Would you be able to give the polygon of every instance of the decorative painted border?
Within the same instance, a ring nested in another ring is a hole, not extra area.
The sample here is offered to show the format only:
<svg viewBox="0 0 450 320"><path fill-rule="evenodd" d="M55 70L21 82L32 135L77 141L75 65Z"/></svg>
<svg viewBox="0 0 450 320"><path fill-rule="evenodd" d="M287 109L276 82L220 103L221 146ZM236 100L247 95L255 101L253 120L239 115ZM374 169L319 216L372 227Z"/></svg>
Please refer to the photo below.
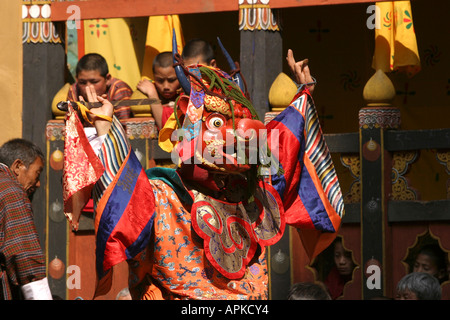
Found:
<svg viewBox="0 0 450 320"><path fill-rule="evenodd" d="M158 131L153 118L141 118L143 119L135 118L131 118L129 119L125 119L120 122L125 126L127 137L130 139L158 139Z"/></svg>
<svg viewBox="0 0 450 320"><path fill-rule="evenodd" d="M51 20L51 5L52 1L46 0L23 0L22 5L22 16L23 28L22 43L61 43L62 41L60 35L62 31L60 24L54 24Z"/></svg>
<svg viewBox="0 0 450 320"><path fill-rule="evenodd" d="M359 112L359 127L365 129L381 128L388 129L399 129L401 122L401 117L400 110L396 108L388 107L375 107L373 108L362 108Z"/></svg>
<svg viewBox="0 0 450 320"><path fill-rule="evenodd" d="M340 158L341 164L348 169L351 175L354 179L350 185L350 189L344 196L344 204L353 203L357 203L361 201L361 191L360 168L361 170L360 161L360 154L342 154Z"/></svg>
<svg viewBox="0 0 450 320"><path fill-rule="evenodd" d="M153 118L139 119L133 118L125 119L121 121L122 125L126 128L127 137L130 139L157 139L158 135L158 131ZM64 140L65 136L65 120L49 120L46 127L46 139L51 141L58 140Z"/></svg>
<svg viewBox="0 0 450 320"><path fill-rule="evenodd" d="M51 141L58 140L64 140L65 136L65 121L63 120L50 120L47 122L46 129L46 139Z"/></svg>
<svg viewBox="0 0 450 320"><path fill-rule="evenodd" d="M419 195L418 191L409 185L409 181L404 175L409 171L409 167L417 160L419 154L417 150L412 151L394 152L392 162L392 183L391 200L419 200Z"/></svg>
<svg viewBox="0 0 450 320"><path fill-rule="evenodd" d="M278 24L279 16L278 14L274 14L269 5L270 0L239 0L239 31L245 30L250 31L258 30L271 31L280 31L280 28Z"/></svg>
<svg viewBox="0 0 450 320"><path fill-rule="evenodd" d="M436 153L436 158L440 164L444 165L446 169L446 171L450 176L450 150L437 150ZM447 199L450 199L450 178L448 178L447 181L446 185L447 191Z"/></svg>

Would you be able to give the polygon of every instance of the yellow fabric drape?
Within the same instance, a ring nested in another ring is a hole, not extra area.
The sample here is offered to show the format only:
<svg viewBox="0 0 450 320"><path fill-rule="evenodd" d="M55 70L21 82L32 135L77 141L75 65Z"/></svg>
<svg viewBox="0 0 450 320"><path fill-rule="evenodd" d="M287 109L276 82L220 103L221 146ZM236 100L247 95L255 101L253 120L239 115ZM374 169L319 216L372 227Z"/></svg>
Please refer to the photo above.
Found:
<svg viewBox="0 0 450 320"><path fill-rule="evenodd" d="M161 149L169 153L171 153L176 145L177 141L172 140L172 135L175 130L176 130L177 126L177 121L175 115L175 113L172 113L171 115L166 122L166 123L160 132L159 137L158 143ZM178 117L182 117L181 111L178 111Z"/></svg>
<svg viewBox="0 0 450 320"><path fill-rule="evenodd" d="M181 54L184 44L184 39L181 24L178 15L165 15L163 16L153 16L149 17L148 21L147 36L145 49L145 53L142 70L142 75L147 77L153 79L152 65L154 59L158 53L166 51L172 51L172 41L173 29L175 29L175 35L176 33L178 52Z"/></svg>
<svg viewBox="0 0 450 320"><path fill-rule="evenodd" d="M119 18L113 19L100 19L84 20L85 53L97 53L102 55L106 60L108 64L110 74L114 77L124 81L133 89L140 80L140 74L139 65L133 42L131 28L127 19Z"/></svg>
<svg viewBox="0 0 450 320"><path fill-rule="evenodd" d="M22 128L24 124L22 123L23 103L23 50L24 46L22 42L23 24L22 19L19 13L22 5L22 1L2 1L0 13L0 41L2 44L2 49L0 52L0 94L3 100L1 108L2 112L2 129L0 132L0 144L2 144L10 139L23 136Z"/></svg>
<svg viewBox="0 0 450 320"><path fill-rule="evenodd" d="M421 69L417 43L414 28L410 1L393 1L391 2L377 2L376 5L379 10L379 24L375 30L375 51L372 65L375 70L381 69L385 72L398 71L406 72L408 76L412 77Z"/></svg>

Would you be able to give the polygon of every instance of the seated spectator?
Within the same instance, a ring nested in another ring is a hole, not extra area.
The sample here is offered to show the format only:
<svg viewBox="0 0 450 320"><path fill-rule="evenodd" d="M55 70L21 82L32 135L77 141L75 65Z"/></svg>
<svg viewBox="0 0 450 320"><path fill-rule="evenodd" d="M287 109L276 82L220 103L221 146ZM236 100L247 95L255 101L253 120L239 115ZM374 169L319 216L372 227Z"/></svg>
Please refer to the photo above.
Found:
<svg viewBox="0 0 450 320"><path fill-rule="evenodd" d="M137 88L149 98L160 102L153 103L151 106L151 110L159 131L163 127L169 116L173 113L175 101L180 92L180 86L173 64L173 57L171 52L161 52L155 58L152 67L154 77L154 81L147 79L143 79L138 83Z"/></svg>
<svg viewBox="0 0 450 320"><path fill-rule="evenodd" d="M415 260L413 267L413 272L424 272L436 277L439 281L439 283L443 283L444 281L448 280L447 267L447 261L448 259L444 251L437 245L431 244L423 247L419 252Z"/></svg>
<svg viewBox="0 0 450 320"><path fill-rule="evenodd" d="M351 256L351 252L344 249L341 238L337 237L333 244L334 246L334 265L324 282L325 286L327 287L331 297L334 300L341 296L342 296L344 287L346 283L352 279L353 270L355 266Z"/></svg>
<svg viewBox="0 0 450 320"><path fill-rule="evenodd" d="M86 93L86 87L89 85L93 85L98 96L102 96L110 101L129 99L133 92L127 83L119 79L112 77L109 71L108 65L104 57L96 53L89 53L82 57L77 64L76 71L76 81L69 89L67 99L70 101L80 101L80 95L84 101L88 101ZM125 119L131 117L131 108L128 106L117 106L115 108L114 113L118 119Z"/></svg>
<svg viewBox="0 0 450 320"><path fill-rule="evenodd" d="M437 278L427 273L421 272L413 272L405 276L398 282L397 287L397 293L396 300L441 300L442 290L441 292L441 287Z"/></svg>
<svg viewBox="0 0 450 320"><path fill-rule="evenodd" d="M324 286L316 283L308 282L302 282L298 283L295 283L291 288L288 296L288 300L331 300L331 298Z"/></svg>
<svg viewBox="0 0 450 320"><path fill-rule="evenodd" d="M154 81L147 79L142 79L136 87L150 99L159 99L162 103L156 103L151 105L152 113L159 131L161 130L173 112L173 104L178 95L180 87L173 65L173 57L171 52L162 52L156 56L152 66L154 77ZM186 66L199 64L216 67L216 62L212 46L204 40L200 39L192 39L184 46L182 54L182 58Z"/></svg>
<svg viewBox="0 0 450 320"><path fill-rule="evenodd" d="M213 48L208 42L202 39L196 38L187 42L183 49L182 56L184 62L186 66L199 64L213 67L217 67L217 64Z"/></svg>

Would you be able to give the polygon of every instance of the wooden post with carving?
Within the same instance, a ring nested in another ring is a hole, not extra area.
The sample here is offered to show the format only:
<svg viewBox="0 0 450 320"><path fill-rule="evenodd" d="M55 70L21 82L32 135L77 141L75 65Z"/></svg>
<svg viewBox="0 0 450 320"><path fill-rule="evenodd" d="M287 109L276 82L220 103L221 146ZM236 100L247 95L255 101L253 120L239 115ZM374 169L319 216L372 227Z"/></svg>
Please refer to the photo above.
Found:
<svg viewBox="0 0 450 320"><path fill-rule="evenodd" d="M395 90L393 84L383 71L379 70L369 79L364 89L363 96L368 105L359 111L361 180L361 233L362 253L361 266L362 299L369 299L386 295L390 290L392 284L389 275L389 260L391 244L389 238L390 233L387 227L387 204L391 186L391 157L384 144L384 135L387 130L398 129L400 124L400 110L390 105L395 95Z"/></svg>
<svg viewBox="0 0 450 320"><path fill-rule="evenodd" d="M283 61L282 40L276 14L270 8L270 1L253 1L245 0L240 2L239 9L240 51L240 68L246 82L251 101L261 120L265 119L266 113L270 111L269 100L269 91L273 82L282 70ZM286 300L292 281L292 272L290 248L291 242L289 228L286 229L281 241L267 249L267 260L269 271L269 298L273 300Z"/></svg>
<svg viewBox="0 0 450 320"><path fill-rule="evenodd" d="M278 22L278 16L271 10L269 1L254 1L244 0L239 6L240 53L240 64L241 70L246 82L251 100L261 120L263 120L266 112L270 111L268 96L270 88L273 82L282 70L284 61L282 39Z"/></svg>

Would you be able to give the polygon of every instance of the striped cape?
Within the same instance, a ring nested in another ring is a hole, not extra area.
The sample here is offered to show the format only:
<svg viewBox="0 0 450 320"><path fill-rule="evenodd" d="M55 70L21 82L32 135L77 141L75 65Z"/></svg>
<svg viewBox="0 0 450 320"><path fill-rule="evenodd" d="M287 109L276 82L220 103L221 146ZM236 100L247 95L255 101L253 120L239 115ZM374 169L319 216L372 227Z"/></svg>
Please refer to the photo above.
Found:
<svg viewBox="0 0 450 320"><path fill-rule="evenodd" d="M96 256L97 273L101 278L105 271L115 265L140 253L147 245L150 238L155 206L154 194L145 172L135 154L130 148L116 175L106 189L95 208ZM116 162L105 163L105 168L117 164L117 160L111 157L107 160ZM107 142L102 148L107 149L112 146ZM110 153L114 150L106 150Z"/></svg>
<svg viewBox="0 0 450 320"><path fill-rule="evenodd" d="M344 212L343 199L339 183L330 154L322 133L313 100L308 91L305 90L298 94L290 105L267 124L269 146L273 153L278 154L280 173L272 175L271 183L282 199L285 210L286 223L299 229L303 245L308 255L312 259L328 246L334 239L339 229ZM273 139L274 133L278 137Z"/></svg>
<svg viewBox="0 0 450 320"><path fill-rule="evenodd" d="M78 129L81 125L75 113L73 117L69 117L66 123L66 140L78 141L77 146L72 146L65 151L65 170L63 182L64 188L71 191L71 198L78 194L92 191L92 196L94 204L94 223L96 239L96 271L98 283L94 297L105 294L109 291L112 278L112 267L123 261L134 257L149 244L153 221L155 205L154 195L146 174L141 164L134 153L126 137L123 127L117 118L113 117L112 128L106 136L97 157L82 130L68 130L73 127ZM88 174L89 178L81 181L69 177L77 177L85 171L96 171L96 174ZM86 194L82 199L78 195L74 202L85 201L75 206L82 209L89 198ZM101 167L102 171L89 170L93 167ZM70 203L65 198L65 208ZM79 214L74 221L78 222ZM87 187L93 185L92 189Z"/></svg>
<svg viewBox="0 0 450 320"><path fill-rule="evenodd" d="M101 148L99 158L106 170L94 187L93 194L95 218L94 222L96 238L96 271L99 282L95 296L101 295L110 290L107 283L111 280L112 274L111 268L121 262L133 258L145 248L149 243L152 230L155 208L154 193L143 168L136 156L127 139L122 126L118 119L114 116L112 127Z"/></svg>

